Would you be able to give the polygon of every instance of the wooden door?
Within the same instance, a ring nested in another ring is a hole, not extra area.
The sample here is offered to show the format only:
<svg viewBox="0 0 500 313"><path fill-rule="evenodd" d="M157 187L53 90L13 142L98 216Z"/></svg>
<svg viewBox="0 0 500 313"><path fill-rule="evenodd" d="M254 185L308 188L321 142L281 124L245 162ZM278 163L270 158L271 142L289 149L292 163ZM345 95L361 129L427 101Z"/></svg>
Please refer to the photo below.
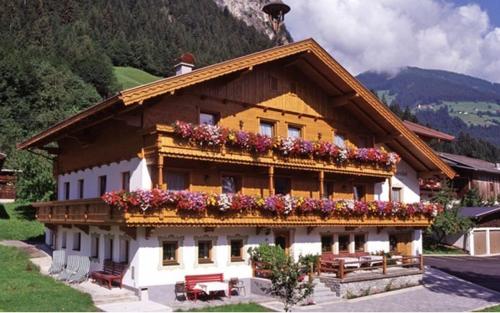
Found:
<svg viewBox="0 0 500 313"><path fill-rule="evenodd" d="M390 249L391 253L393 253L403 255L412 255L412 233L410 232L402 232L398 233L394 233L389 235Z"/></svg>
<svg viewBox="0 0 500 313"><path fill-rule="evenodd" d="M286 254L289 255L290 247L290 235L289 231L275 231L275 244L276 246L280 246L283 250L284 249Z"/></svg>
<svg viewBox="0 0 500 313"><path fill-rule="evenodd" d="M474 231L473 235L474 245L474 254L477 255L484 255L487 253L486 244L486 231Z"/></svg>
<svg viewBox="0 0 500 313"><path fill-rule="evenodd" d="M490 254L500 254L500 230L490 230Z"/></svg>

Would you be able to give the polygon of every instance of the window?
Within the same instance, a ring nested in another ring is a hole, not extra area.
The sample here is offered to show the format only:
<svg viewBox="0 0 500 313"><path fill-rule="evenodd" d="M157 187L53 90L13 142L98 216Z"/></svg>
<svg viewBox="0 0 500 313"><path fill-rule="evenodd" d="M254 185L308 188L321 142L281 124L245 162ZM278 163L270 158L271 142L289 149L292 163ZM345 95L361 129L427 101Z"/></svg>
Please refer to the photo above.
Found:
<svg viewBox="0 0 500 313"><path fill-rule="evenodd" d="M217 124L219 119L217 115L212 113L210 113L200 112L199 121L200 119L200 124L211 125L215 125Z"/></svg>
<svg viewBox="0 0 500 313"><path fill-rule="evenodd" d="M178 265L178 242L176 241L164 241L162 244L163 249L162 253L162 257L163 265Z"/></svg>
<svg viewBox="0 0 500 313"><path fill-rule="evenodd" d="M334 136L334 144L339 147L344 148L346 147L345 143L345 139L343 135L338 133L335 133Z"/></svg>
<svg viewBox="0 0 500 313"><path fill-rule="evenodd" d="M126 238L121 238L119 248L120 248L119 255L119 262L124 263L129 263L129 240L125 239Z"/></svg>
<svg viewBox="0 0 500 313"><path fill-rule="evenodd" d="M98 259L99 257L99 241L100 239L98 234L93 234L91 237L91 258Z"/></svg>
<svg viewBox="0 0 500 313"><path fill-rule="evenodd" d="M392 234L390 234L389 237L390 252L396 252L397 250L397 245L398 241L396 235Z"/></svg>
<svg viewBox="0 0 500 313"><path fill-rule="evenodd" d="M332 247L333 249L333 236L331 235L323 235L325 236L321 236L321 247L322 253L324 253L333 252Z"/></svg>
<svg viewBox="0 0 500 313"><path fill-rule="evenodd" d="M362 185L354 185L353 188L353 199L357 201L364 201L365 199L365 187Z"/></svg>
<svg viewBox="0 0 500 313"><path fill-rule="evenodd" d="M67 232L62 232L61 245L61 249L66 249L67 245Z"/></svg>
<svg viewBox="0 0 500 313"><path fill-rule="evenodd" d="M70 182L65 182L64 185L64 198L65 200L69 200L70 198Z"/></svg>
<svg viewBox="0 0 500 313"><path fill-rule="evenodd" d="M241 191L241 177L235 176L222 176L222 193L237 193Z"/></svg>
<svg viewBox="0 0 500 313"><path fill-rule="evenodd" d="M78 195L79 199L83 199L84 197L84 181L85 180L82 179L78 180Z"/></svg>
<svg viewBox="0 0 500 313"><path fill-rule="evenodd" d="M356 234L354 237L355 251L358 252L363 252L365 249L365 235L363 234Z"/></svg>
<svg viewBox="0 0 500 313"><path fill-rule="evenodd" d="M128 171L124 172L122 172L122 190L126 191L130 191L130 172Z"/></svg>
<svg viewBox="0 0 500 313"><path fill-rule="evenodd" d="M76 251L80 251L81 247L81 233L79 232L73 234L73 250Z"/></svg>
<svg viewBox="0 0 500 313"><path fill-rule="evenodd" d="M166 182L168 191L169 190L176 191L184 190L188 189L188 174L184 172L173 172L167 171L164 175L164 181Z"/></svg>
<svg viewBox="0 0 500 313"><path fill-rule="evenodd" d="M270 122L262 121L260 121L260 134L263 135L270 137L273 137L274 135L274 123Z"/></svg>
<svg viewBox="0 0 500 313"><path fill-rule="evenodd" d="M274 179L274 183L275 193L284 195L292 193L291 192L291 180L290 178L282 177L275 177Z"/></svg>
<svg viewBox="0 0 500 313"><path fill-rule="evenodd" d="M324 186L323 185L324 194L321 196L326 199L330 199L333 198L334 194L334 182L330 181L325 181L323 182Z"/></svg>
<svg viewBox="0 0 500 313"><path fill-rule="evenodd" d="M210 240L202 240L198 241L198 263L212 263L212 241Z"/></svg>
<svg viewBox="0 0 500 313"><path fill-rule="evenodd" d="M104 174L103 176L99 176L98 180L99 194L101 196L105 194L107 189L107 178Z"/></svg>
<svg viewBox="0 0 500 313"><path fill-rule="evenodd" d="M402 194L402 188L398 187L392 187L391 194L391 200L394 201L398 202L402 201L401 192Z"/></svg>
<svg viewBox="0 0 500 313"><path fill-rule="evenodd" d="M338 236L339 248L339 252L349 252L349 245L350 241L348 233L344 235L340 235Z"/></svg>
<svg viewBox="0 0 500 313"><path fill-rule="evenodd" d="M289 124L288 129L288 137L291 138L300 138L301 136L301 128L296 126L290 126Z"/></svg>
<svg viewBox="0 0 500 313"><path fill-rule="evenodd" d="M104 250L105 248L104 255L104 260L113 260L113 250L114 241L112 237L111 236L107 236L105 239Z"/></svg>
<svg viewBox="0 0 500 313"><path fill-rule="evenodd" d="M232 239L231 241L230 239L231 258L231 262L234 262L243 261L243 240L241 239Z"/></svg>

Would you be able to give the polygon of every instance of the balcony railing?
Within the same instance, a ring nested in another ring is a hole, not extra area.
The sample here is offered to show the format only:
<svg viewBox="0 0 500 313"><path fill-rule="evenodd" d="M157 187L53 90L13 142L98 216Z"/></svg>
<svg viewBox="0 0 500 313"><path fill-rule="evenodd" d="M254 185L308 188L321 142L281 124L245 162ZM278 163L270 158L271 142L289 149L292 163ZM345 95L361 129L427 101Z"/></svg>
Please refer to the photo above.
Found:
<svg viewBox="0 0 500 313"><path fill-rule="evenodd" d="M321 170L339 173L362 175L367 176L388 177L393 175L395 170L395 162L390 165L386 165L381 162L365 162L348 159L339 161L343 156L335 158L325 157L318 157L316 153L290 154L286 155L274 148L269 148L269 143L257 153L254 148L242 148L238 145L222 144L205 144L198 141L196 143L186 138L182 138L173 126L161 125L157 125L156 131L160 134L158 148L161 154L171 157L228 163L269 166L274 166L284 168L288 168L312 170ZM374 149L371 152L382 153L383 157L390 156L395 159L397 155ZM317 143L311 142L306 142L306 146ZM342 156L346 151L342 151Z"/></svg>

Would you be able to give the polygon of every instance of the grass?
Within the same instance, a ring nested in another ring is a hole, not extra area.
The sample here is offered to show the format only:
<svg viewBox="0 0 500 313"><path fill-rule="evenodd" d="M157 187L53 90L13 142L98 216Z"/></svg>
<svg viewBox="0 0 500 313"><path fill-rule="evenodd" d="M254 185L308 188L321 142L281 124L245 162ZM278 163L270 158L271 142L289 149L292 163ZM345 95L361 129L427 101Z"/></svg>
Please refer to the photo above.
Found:
<svg viewBox="0 0 500 313"><path fill-rule="evenodd" d="M496 305L496 306L489 307L478 311L476 312L500 312L500 305Z"/></svg>
<svg viewBox="0 0 500 313"><path fill-rule="evenodd" d="M453 247L441 245L437 245L439 246L429 247L424 247L423 251L425 255L426 254L444 255L449 254L466 254L463 250Z"/></svg>
<svg viewBox="0 0 500 313"><path fill-rule="evenodd" d="M155 76L144 71L131 67L114 67L113 72L122 88L126 89L141 85L155 81L161 79L161 77Z"/></svg>
<svg viewBox="0 0 500 313"><path fill-rule="evenodd" d="M90 295L82 293L51 278L40 274L37 267L30 262L27 255L16 248L0 246L0 311L99 311L93 304Z"/></svg>
<svg viewBox="0 0 500 313"><path fill-rule="evenodd" d="M10 203L8 204L0 204L0 240L10 239L13 240L21 240L36 241L43 240L44 226L35 219L35 209L26 203Z"/></svg>
<svg viewBox="0 0 500 313"><path fill-rule="evenodd" d="M494 125L495 121L500 123L500 117L496 116L492 116L486 115L480 116L479 113L494 113L500 110L500 105L496 103L492 102L488 102L476 101L478 102L464 101L453 102L449 101L443 101L442 104L437 105L436 108L446 106L451 116L459 117L461 119L466 123L470 125Z"/></svg>
<svg viewBox="0 0 500 313"><path fill-rule="evenodd" d="M272 310L255 303L243 303L241 304L231 304L219 306L210 307L206 307L188 310L184 311L179 309L177 312L271 312Z"/></svg>

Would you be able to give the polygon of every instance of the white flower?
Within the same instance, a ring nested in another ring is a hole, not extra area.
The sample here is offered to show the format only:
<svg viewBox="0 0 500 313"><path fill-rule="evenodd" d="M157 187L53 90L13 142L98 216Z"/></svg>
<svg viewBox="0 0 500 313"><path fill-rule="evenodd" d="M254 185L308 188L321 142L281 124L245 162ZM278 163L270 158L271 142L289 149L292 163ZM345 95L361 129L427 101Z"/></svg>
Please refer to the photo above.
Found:
<svg viewBox="0 0 500 313"><path fill-rule="evenodd" d="M285 209L284 210L284 214L288 215L289 214L292 212L294 200L288 193L284 198Z"/></svg>
<svg viewBox="0 0 500 313"><path fill-rule="evenodd" d="M231 208L232 200L232 195L230 194L226 194L222 193L224 194L220 194L218 198L218 202L219 210L222 211L226 211L230 209Z"/></svg>

